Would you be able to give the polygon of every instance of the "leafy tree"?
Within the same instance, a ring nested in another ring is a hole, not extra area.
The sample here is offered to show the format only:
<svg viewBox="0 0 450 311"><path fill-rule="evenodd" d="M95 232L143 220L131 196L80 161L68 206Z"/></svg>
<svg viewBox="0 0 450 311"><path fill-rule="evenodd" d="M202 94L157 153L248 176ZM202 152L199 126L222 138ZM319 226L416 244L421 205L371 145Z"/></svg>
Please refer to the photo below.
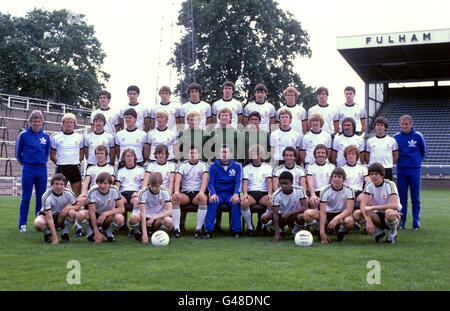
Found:
<svg viewBox="0 0 450 311"><path fill-rule="evenodd" d="M102 49L99 41L94 35L94 27L85 23L82 19L83 15L74 18L68 10L60 10L51 12L39 9L35 9L28 12L25 17L13 17L8 14L0 14L0 91L20 95L48 99L69 104L80 104L89 108L97 100L97 92L105 86L103 81L108 81L110 75L100 69L106 55Z"/></svg>
<svg viewBox="0 0 450 311"><path fill-rule="evenodd" d="M190 20L184 12L188 11L189 0L183 2L178 19L178 24L183 26L187 33L175 46L174 57L168 62L174 65L186 84L190 82L184 73L190 68L185 54L181 58L181 52L185 53L189 51L184 46L192 32L194 33L195 51L195 68L196 82L200 83L204 91L204 99L209 102L213 102L221 97L221 84L227 80L234 82L238 93L237 98L246 103L253 99L254 95L253 89L257 83L264 83L268 89L268 100L278 108L283 101L283 90L290 85L296 87L300 94L299 101L303 102L306 107L312 106L316 100L311 87L305 86L300 77L293 69L293 60L299 56L311 57L311 51L308 46L309 36L301 27L300 23L289 12L285 12L279 8L277 2L272 0L242 0L238 1L228 0L192 0L193 16L193 30ZM182 82L176 88L175 93L184 95L185 90L181 91Z"/></svg>

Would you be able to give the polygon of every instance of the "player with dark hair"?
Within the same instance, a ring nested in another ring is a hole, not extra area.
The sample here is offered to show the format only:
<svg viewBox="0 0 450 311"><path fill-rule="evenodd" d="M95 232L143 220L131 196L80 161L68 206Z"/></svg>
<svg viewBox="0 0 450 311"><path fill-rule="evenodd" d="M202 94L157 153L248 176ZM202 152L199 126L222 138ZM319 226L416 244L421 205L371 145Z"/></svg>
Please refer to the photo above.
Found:
<svg viewBox="0 0 450 311"><path fill-rule="evenodd" d="M273 171L272 178L273 176L273 193L280 187L279 182L279 175L285 171L289 171L293 176L293 184L297 186L301 186L306 190L306 177L304 169L299 165L296 164L297 152L295 148L291 146L289 146L284 149L282 154L284 163L276 167Z"/></svg>
<svg viewBox="0 0 450 311"><path fill-rule="evenodd" d="M134 85L127 87L127 95L129 99L129 103L120 110L120 126L123 130L125 127L125 116L124 114L128 109L133 108L136 112L136 126L137 128L147 133L150 128L150 118L148 109L142 104L138 103L138 98L140 94L140 91L138 87Z"/></svg>
<svg viewBox="0 0 450 311"><path fill-rule="evenodd" d="M339 126L339 120L337 117L337 112L335 107L328 104L328 99L329 93L327 87L319 87L316 92L316 95L318 100L318 104L312 107L308 111L308 118L314 113L318 113L323 116L324 122L323 130L329 134L333 137L338 132Z"/></svg>
<svg viewBox="0 0 450 311"><path fill-rule="evenodd" d="M367 121L366 112L363 106L355 104L354 101L355 92L355 88L351 86L347 86L344 91L346 102L337 108L337 116L340 122L340 132L342 132L342 122L346 117L350 117L354 119L356 124L355 132L357 135L361 135L366 132L367 126Z"/></svg>
<svg viewBox="0 0 450 311"><path fill-rule="evenodd" d="M91 131L93 131L95 127L94 124L94 117L98 114L102 114L105 118L105 123L104 127L106 132L114 136L116 132L120 131L121 128L120 123L119 113L113 109L109 106L111 98L111 93L105 90L101 90L98 95L98 99L100 107L92 112L90 122L91 120Z"/></svg>
<svg viewBox="0 0 450 311"><path fill-rule="evenodd" d="M171 89L167 86L163 86L159 89L158 93L160 97L160 103L153 105L150 110L150 117L151 123L150 128L154 129L158 127L158 122L156 112L163 111L167 112L168 119L166 123L167 127L174 132L178 134L177 124L183 124L183 118L180 117L180 103L170 102L170 97L172 93Z"/></svg>
<svg viewBox="0 0 450 311"><path fill-rule="evenodd" d="M344 150L347 146L351 145L355 145L360 150L360 154L364 154L365 146L364 139L360 136L355 134L356 124L353 118L346 117L342 122L342 126L343 132L339 135L334 138L331 151L329 157L329 161L334 164L338 167L345 165L346 161L344 155ZM361 155L361 158L364 159L364 156Z"/></svg>
<svg viewBox="0 0 450 311"><path fill-rule="evenodd" d="M271 125L275 124L276 120L276 111L274 107L270 102L266 102L267 89L264 84L260 83L255 86L254 91L255 100L251 102L245 106L243 111L244 119L244 125L246 126L248 123L250 113L256 111L261 115L260 129L269 132L271 131Z"/></svg>
<svg viewBox="0 0 450 311"><path fill-rule="evenodd" d="M190 101L185 103L181 105L180 112L180 117L185 118L185 129L189 128L187 117L190 112L196 111L200 113L201 120L200 121L199 128L206 131L206 126L211 123L212 119L211 108L210 104L205 102L201 100L202 88L198 83L191 83L188 87L187 92L190 98Z"/></svg>
<svg viewBox="0 0 450 311"><path fill-rule="evenodd" d="M231 126L236 129L238 128L238 124L243 128L243 114L242 116L243 110L242 103L237 100L233 98L234 87L234 83L230 81L226 81L222 86L222 98L214 102L212 106L212 119L211 124L218 124L218 115L220 111L224 108L228 108L231 112ZM215 126L218 127L219 125Z"/></svg>
<svg viewBox="0 0 450 311"><path fill-rule="evenodd" d="M109 150L109 156L107 152L107 162L114 166L115 158L115 143L114 134L109 133L105 129L106 120L104 114L98 113L92 120L94 130L84 135L83 145L84 147L84 157L87 159L88 167L97 163L95 152L96 147L102 145L108 146Z"/></svg>

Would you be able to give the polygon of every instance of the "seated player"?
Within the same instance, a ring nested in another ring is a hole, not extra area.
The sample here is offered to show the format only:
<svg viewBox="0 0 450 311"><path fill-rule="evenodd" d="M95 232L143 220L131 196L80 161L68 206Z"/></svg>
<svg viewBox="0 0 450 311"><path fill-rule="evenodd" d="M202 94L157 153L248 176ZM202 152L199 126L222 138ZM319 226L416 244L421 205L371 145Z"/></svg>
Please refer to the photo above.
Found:
<svg viewBox="0 0 450 311"><path fill-rule="evenodd" d="M346 174L346 178L345 183L351 187L355 190L355 194L356 202L359 203L362 201L363 195L363 186L370 181L368 174L367 168L362 165L357 163L359 158L360 153L358 149L355 145L349 145L344 150L344 156L346 160L346 164L342 167Z"/></svg>
<svg viewBox="0 0 450 311"><path fill-rule="evenodd" d="M337 236L337 241L343 241L345 237L346 232L354 228L354 221L352 214L354 207L354 192L352 188L343 183L346 178L345 171L341 168L335 168L331 175L331 184L324 188L320 193L320 210L314 209L309 209L305 212L303 217L307 225L315 227L317 230L317 222L319 222L320 232L320 239L322 243L327 244L331 241L326 232L335 231Z"/></svg>
<svg viewBox="0 0 450 311"><path fill-rule="evenodd" d="M51 179L51 188L45 192L42 198L42 208L34 222L35 229L44 233L44 241L50 244L50 237L53 245L59 244L59 241L56 232L56 228L64 228L61 237L63 241L69 241L69 232L75 221L76 216L76 212L80 209L80 205L72 191L65 188L67 184L67 180L63 174L57 172Z"/></svg>
<svg viewBox="0 0 450 311"><path fill-rule="evenodd" d="M272 200L271 207L261 216L261 220L265 226L274 225L274 238L273 242L277 243L280 239L280 227L281 229L286 225L292 228L291 234L293 239L296 233L301 230L301 226L303 225L303 214L306 210L308 205L304 189L300 186L293 185L293 175L289 172L286 171L280 174L280 184L281 188L274 192Z"/></svg>
<svg viewBox="0 0 450 311"><path fill-rule="evenodd" d="M160 173L151 173L149 180L149 186L140 190L138 196L139 208L138 210L134 210L130 217L130 226L135 235L136 240L140 240L144 243L148 243L148 232L153 232L159 230L159 229L167 231L173 228L173 222L171 217L172 213L172 208L171 197L168 190L162 186L163 181Z"/></svg>
<svg viewBox="0 0 450 311"><path fill-rule="evenodd" d="M77 221L86 233L88 240L97 243L102 243L103 239L107 238L108 242L114 242L114 232L118 230L124 223L124 216L125 208L118 188L112 185L113 181L111 175L106 172L102 172L97 176L96 181L97 186L90 189L88 193L88 198L89 210L84 210L77 213ZM101 232L106 227L106 237Z"/></svg>
<svg viewBox="0 0 450 311"><path fill-rule="evenodd" d="M254 229L252 224L250 207L257 204L261 205L267 208L270 206L272 198L272 167L267 163L262 162L261 156L264 152L264 148L260 145L255 145L250 148L249 155L252 162L243 168L243 173L242 190L243 194L241 202L241 213L247 225L247 235L252 236L254 233Z"/></svg>
<svg viewBox="0 0 450 311"><path fill-rule="evenodd" d="M200 154L198 148L194 145L190 146L189 159L181 163L178 167L176 171L175 177L174 192L172 200L173 204L172 216L174 225L173 237L178 238L180 237L180 229L181 207L190 204L198 206L197 217L197 223L194 238L203 238L202 228L204 223L207 211L207 185L209 177L208 164L200 160L199 161Z"/></svg>
<svg viewBox="0 0 450 311"><path fill-rule="evenodd" d="M306 189L306 182L305 171L301 166L296 164L297 152L295 148L291 146L289 146L284 149L282 154L284 162L284 164L277 166L273 171L273 193L279 188L279 177L281 173L285 171L289 171L293 175L294 181L294 185L300 186L304 189Z"/></svg>
<svg viewBox="0 0 450 311"><path fill-rule="evenodd" d="M318 144L314 149L313 153L315 160L315 162L306 166L306 179L309 195L309 206L314 209L319 208L320 204L320 191L328 185L329 185L330 181L331 174L335 167L335 165L327 162L327 147L322 144Z"/></svg>
<svg viewBox="0 0 450 311"><path fill-rule="evenodd" d="M369 235L375 234L375 241L379 243L385 235L385 229L389 229L389 234L384 242L389 243L395 243L397 234L397 228L399 227L401 219L401 206L399 202L398 193L395 183L389 180L384 178L385 170L381 163L376 162L369 166L368 170L371 181L364 187L364 195L360 206L360 210L356 210L353 214L354 219L360 223L366 225L366 230ZM369 205L371 201L374 205Z"/></svg>
<svg viewBox="0 0 450 311"><path fill-rule="evenodd" d="M142 188L147 187L151 173L159 172L162 176L163 180L163 187L169 190L169 192L172 196L173 190L173 186L175 177L176 165L172 161L168 161L169 154L169 150L167 146L163 144L156 146L154 154L156 161L149 163L145 172L144 179L142 184Z"/></svg>

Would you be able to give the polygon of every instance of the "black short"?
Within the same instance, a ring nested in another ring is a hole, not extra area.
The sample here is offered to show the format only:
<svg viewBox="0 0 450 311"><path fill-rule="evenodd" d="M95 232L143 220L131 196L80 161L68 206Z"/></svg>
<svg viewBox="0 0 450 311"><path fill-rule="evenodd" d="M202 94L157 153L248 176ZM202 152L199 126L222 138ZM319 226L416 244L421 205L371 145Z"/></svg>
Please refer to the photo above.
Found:
<svg viewBox="0 0 450 311"><path fill-rule="evenodd" d="M361 190L355 190L355 201L356 199L359 195L363 193L363 191Z"/></svg>
<svg viewBox="0 0 450 311"><path fill-rule="evenodd" d="M196 197L199 192L200 191L187 191L185 192L181 192L184 194L188 196L190 200L191 204L192 202L192 200Z"/></svg>
<svg viewBox="0 0 450 311"><path fill-rule="evenodd" d="M384 178L393 181L393 174L392 170L393 172L392 168L385 168L385 174Z"/></svg>
<svg viewBox="0 0 450 311"><path fill-rule="evenodd" d="M64 226L64 221L63 223L59 225L58 222L59 213L57 214L52 214L53 221L54 223L55 229L60 228L62 229ZM39 215L43 215L45 218L45 212L40 210Z"/></svg>
<svg viewBox="0 0 450 311"><path fill-rule="evenodd" d="M120 193L122 194L121 195L127 200L127 203L131 203L131 201L133 193L137 192L135 191L124 191Z"/></svg>
<svg viewBox="0 0 450 311"><path fill-rule="evenodd" d="M331 212L326 212L327 223L331 222L332 220L333 219L342 212L333 213Z"/></svg>
<svg viewBox="0 0 450 311"><path fill-rule="evenodd" d="M315 191L315 195L320 198L320 191Z"/></svg>
<svg viewBox="0 0 450 311"><path fill-rule="evenodd" d="M383 229L389 229L389 226L386 224L385 219L385 213L377 212L376 213L378 216L380 220L381 226L380 228Z"/></svg>
<svg viewBox="0 0 450 311"><path fill-rule="evenodd" d="M64 175L71 184L78 182L81 182L81 168L79 164L77 165L57 165L56 168L56 172L54 173L60 173Z"/></svg>
<svg viewBox="0 0 450 311"><path fill-rule="evenodd" d="M267 192L257 191L249 191L248 194L252 196L255 199L256 203L260 203L258 202L262 199L261 198L268 194Z"/></svg>

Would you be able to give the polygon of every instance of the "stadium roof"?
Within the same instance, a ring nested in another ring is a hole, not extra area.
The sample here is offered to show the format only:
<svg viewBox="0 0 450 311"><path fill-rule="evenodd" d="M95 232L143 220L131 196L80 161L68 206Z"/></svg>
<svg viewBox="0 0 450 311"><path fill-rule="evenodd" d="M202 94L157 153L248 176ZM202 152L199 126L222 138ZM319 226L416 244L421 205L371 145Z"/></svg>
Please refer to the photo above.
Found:
<svg viewBox="0 0 450 311"><path fill-rule="evenodd" d="M350 65L366 83L382 83L450 80L450 29L418 31L378 34L337 37L337 49Z"/></svg>

